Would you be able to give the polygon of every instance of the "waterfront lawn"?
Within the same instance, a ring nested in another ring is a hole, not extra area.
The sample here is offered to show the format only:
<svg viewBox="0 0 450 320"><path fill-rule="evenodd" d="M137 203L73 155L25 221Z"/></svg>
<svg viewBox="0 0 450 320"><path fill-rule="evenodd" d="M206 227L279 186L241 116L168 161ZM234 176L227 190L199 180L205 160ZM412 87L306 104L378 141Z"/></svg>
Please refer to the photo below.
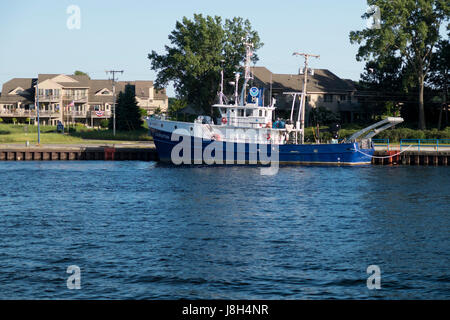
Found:
<svg viewBox="0 0 450 320"><path fill-rule="evenodd" d="M21 143L25 144L27 140L31 144L36 144L38 140L37 133L37 126L32 125L16 124L0 124L0 144L15 143ZM41 132L40 136L41 140L41 143L59 144L63 144L80 143L84 141L80 138L61 134L56 132L56 126L41 126Z"/></svg>
<svg viewBox="0 0 450 320"><path fill-rule="evenodd" d="M76 129L70 128L70 136L79 138L83 139L96 140L109 140L132 141L152 141L152 137L148 133L148 129L144 128L138 130L132 131L117 131L115 137L112 130L104 129L94 129L83 127L76 127Z"/></svg>
<svg viewBox="0 0 450 320"><path fill-rule="evenodd" d="M57 133L56 126L41 126L41 143L56 144L96 143L118 141L152 141L152 137L148 135L148 130L145 123L145 127L131 132L123 132L117 131L114 137L112 130L104 129L92 129L81 125L71 126L65 134ZM450 127L440 131L435 129L422 131L399 126L398 128L390 129L382 132L374 138L381 139L389 139L391 143L398 142L402 139L450 139ZM0 144L15 143L25 144L26 140L31 144L37 144L37 126L21 124L10 124L0 123ZM347 137L366 126L353 124L343 126L339 133L340 138ZM320 126L320 137L321 141L327 141L331 140L331 134L326 126ZM305 141L308 143L314 143L315 139L312 126L305 129Z"/></svg>
<svg viewBox="0 0 450 320"><path fill-rule="evenodd" d="M148 135L148 131L145 127L139 130L128 132L116 132L116 136L113 135L112 130L87 128L83 126L72 126L68 129L66 126L65 130L65 134L58 133L55 126L45 126L41 125L40 130L41 144L65 144L88 143L99 143L105 141L150 141L153 139ZM31 144L37 144L37 126L33 125L17 124L8 124L0 123L0 144L17 143L21 143L25 144L27 140Z"/></svg>

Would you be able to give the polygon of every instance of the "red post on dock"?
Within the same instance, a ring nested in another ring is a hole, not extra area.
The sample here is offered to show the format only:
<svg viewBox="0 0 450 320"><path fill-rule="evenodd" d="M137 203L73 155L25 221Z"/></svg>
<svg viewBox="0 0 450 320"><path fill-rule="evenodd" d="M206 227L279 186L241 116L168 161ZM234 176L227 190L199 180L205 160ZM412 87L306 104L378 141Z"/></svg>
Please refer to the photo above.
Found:
<svg viewBox="0 0 450 320"><path fill-rule="evenodd" d="M104 148L104 160L114 160L115 148Z"/></svg>
<svg viewBox="0 0 450 320"><path fill-rule="evenodd" d="M398 151L394 150L389 150L385 153L389 156L388 160L388 164L393 164L393 163L397 164L398 162L398 154L397 156Z"/></svg>

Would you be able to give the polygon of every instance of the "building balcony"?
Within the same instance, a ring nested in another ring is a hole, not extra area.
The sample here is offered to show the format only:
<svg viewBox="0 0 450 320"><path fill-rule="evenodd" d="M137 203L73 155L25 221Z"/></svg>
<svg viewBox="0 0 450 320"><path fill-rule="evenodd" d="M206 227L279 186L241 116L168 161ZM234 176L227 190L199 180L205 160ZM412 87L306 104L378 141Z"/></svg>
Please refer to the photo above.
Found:
<svg viewBox="0 0 450 320"><path fill-rule="evenodd" d="M86 103L88 98L87 96L71 95L64 95L62 96L63 100L72 101L74 101L74 103Z"/></svg>
<svg viewBox="0 0 450 320"><path fill-rule="evenodd" d="M88 111L72 111L68 113L71 117L78 118L86 118L87 114L88 116Z"/></svg>
<svg viewBox="0 0 450 320"><path fill-rule="evenodd" d="M23 110L19 109L14 111L6 110L0 110L0 117L26 117L33 118L37 117L37 113L36 110ZM39 113L40 118L41 117L45 117L56 118L60 116L59 112L53 111L45 111L41 110Z"/></svg>
<svg viewBox="0 0 450 320"><path fill-rule="evenodd" d="M61 96L59 95L39 95L39 101L42 102L56 102L60 101Z"/></svg>
<svg viewBox="0 0 450 320"><path fill-rule="evenodd" d="M51 111L40 111L39 114L40 117L59 117L60 115L60 113L59 112ZM37 116L37 114L34 110L33 112L34 116Z"/></svg>

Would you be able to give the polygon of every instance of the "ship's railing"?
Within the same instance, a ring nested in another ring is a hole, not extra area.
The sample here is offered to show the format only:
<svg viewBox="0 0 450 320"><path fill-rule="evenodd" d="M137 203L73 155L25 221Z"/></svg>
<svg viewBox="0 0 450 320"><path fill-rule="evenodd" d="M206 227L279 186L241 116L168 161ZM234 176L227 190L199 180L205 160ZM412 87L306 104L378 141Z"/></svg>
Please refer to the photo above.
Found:
<svg viewBox="0 0 450 320"><path fill-rule="evenodd" d="M404 150L408 147L408 150L427 151L438 151L443 149L446 150L450 150L450 139L400 139L400 151Z"/></svg>
<svg viewBox="0 0 450 320"><path fill-rule="evenodd" d="M235 129L230 129L225 126L216 127L214 129L214 134L220 133L220 136L225 137L231 142L248 143L252 143L267 144L272 143L281 144L285 144L285 139L283 134L280 130L271 128L254 128L242 127ZM227 130L231 130L231 135L227 134ZM205 136L208 137L208 134Z"/></svg>
<svg viewBox="0 0 450 320"><path fill-rule="evenodd" d="M266 126L265 119L264 117L252 118L243 117L240 117L236 118L231 118L228 124L230 126L244 127L255 128L261 128L261 124L262 124L264 128Z"/></svg>

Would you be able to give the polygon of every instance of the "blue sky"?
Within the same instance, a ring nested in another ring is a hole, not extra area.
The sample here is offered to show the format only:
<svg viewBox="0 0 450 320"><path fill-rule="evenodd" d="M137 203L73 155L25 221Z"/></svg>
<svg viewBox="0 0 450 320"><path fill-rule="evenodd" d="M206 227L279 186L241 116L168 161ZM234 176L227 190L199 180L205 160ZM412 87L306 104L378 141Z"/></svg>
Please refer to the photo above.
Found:
<svg viewBox="0 0 450 320"><path fill-rule="evenodd" d="M312 60L311 67L329 69L340 77L358 80L365 64L356 61L355 56L358 47L349 43L349 31L364 29L367 22L360 17L368 7L365 0L334 1L330 0L306 1L302 0L290 1L285 0L271 1L209 1L201 0L139 1L135 0L123 1L91 1L71 0L43 1L0 1L0 38L2 42L0 53L0 85L14 77L34 77L39 73L71 73L75 70L87 71L92 78L107 78L104 71L108 69L126 70L119 80L154 80L156 74L151 70L147 54L153 50L163 54L164 45L169 44L168 35L174 28L175 22L184 16L192 17L195 12L207 15L218 15L228 19L237 16L249 19L265 44L259 51L260 60L257 65L265 66L275 73L296 73L303 60L291 55L295 51L307 52L321 55L320 60ZM78 5L81 11L81 29L68 30L66 23L70 15L66 12L68 5ZM169 97L174 95L173 89L168 88Z"/></svg>

